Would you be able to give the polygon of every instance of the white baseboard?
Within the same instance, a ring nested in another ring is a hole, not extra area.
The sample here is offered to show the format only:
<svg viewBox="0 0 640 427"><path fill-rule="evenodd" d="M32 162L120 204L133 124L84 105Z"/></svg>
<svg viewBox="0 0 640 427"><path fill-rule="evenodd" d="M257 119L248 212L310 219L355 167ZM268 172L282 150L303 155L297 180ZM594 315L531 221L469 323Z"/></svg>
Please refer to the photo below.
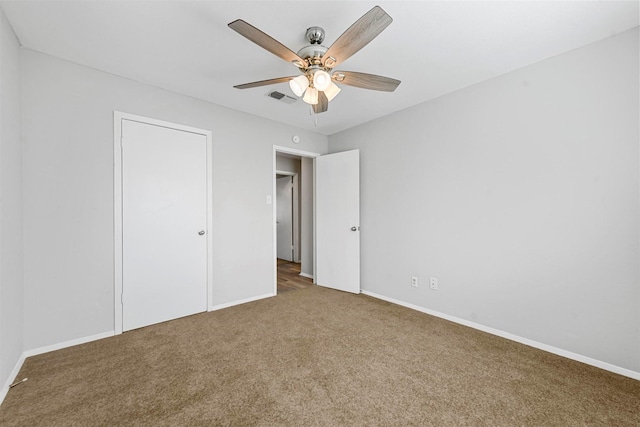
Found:
<svg viewBox="0 0 640 427"><path fill-rule="evenodd" d="M32 349L24 352L25 358L33 356L37 356L39 354L48 353L51 351L59 350L63 348L72 347L75 345L83 344L88 342L100 340L104 338L108 338L115 335L115 331L108 331L100 334L92 335L86 337L78 338L71 340Z"/></svg>
<svg viewBox="0 0 640 427"><path fill-rule="evenodd" d="M314 280L314 276L306 273L300 272L302 273L299 273L300 276Z"/></svg>
<svg viewBox="0 0 640 427"><path fill-rule="evenodd" d="M69 347L105 338L114 336L115 335L114 331L109 331L94 335L71 340L38 348L25 351L24 354L25 358Z"/></svg>
<svg viewBox="0 0 640 427"><path fill-rule="evenodd" d="M29 350L23 352L8 378L5 384L0 391L0 404L1 404L9 391L9 387L15 380L26 359L26 358L37 355L42 354L61 349L93 341L109 337L114 336L114 331L110 331L102 333L51 345Z"/></svg>
<svg viewBox="0 0 640 427"><path fill-rule="evenodd" d="M107 332L54 344L25 351L22 354L8 378L6 382L0 391L0 405L9 391L9 387L14 381L23 365L26 358L77 345L113 336L115 335L115 331L107 331ZM245 299L217 305L212 307L209 311L213 311L258 300L266 298L273 297L273 293L262 295Z"/></svg>
<svg viewBox="0 0 640 427"><path fill-rule="evenodd" d="M391 298L368 291L362 289L361 293L372 297L405 307L469 327L520 343L535 348L596 367L640 381L640 373L605 362L535 341L506 332L456 317Z"/></svg>
<svg viewBox="0 0 640 427"><path fill-rule="evenodd" d="M7 394L9 390L10 385L14 382L19 372L23 365L26 358L24 352L20 357L17 362L6 381L6 382L0 391L0 404L2 403Z"/></svg>
<svg viewBox="0 0 640 427"><path fill-rule="evenodd" d="M214 311L246 303L251 302L262 299L273 297L274 296L273 292L268 294L265 294L258 296L230 302L216 305L210 308L208 311Z"/></svg>

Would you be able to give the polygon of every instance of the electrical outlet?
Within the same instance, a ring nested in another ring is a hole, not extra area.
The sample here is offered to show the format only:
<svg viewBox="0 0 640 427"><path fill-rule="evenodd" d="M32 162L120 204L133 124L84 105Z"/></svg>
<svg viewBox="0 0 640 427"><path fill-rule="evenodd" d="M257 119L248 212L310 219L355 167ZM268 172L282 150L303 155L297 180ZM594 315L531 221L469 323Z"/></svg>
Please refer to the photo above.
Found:
<svg viewBox="0 0 640 427"><path fill-rule="evenodd" d="M411 279L411 286L417 288L418 286L418 278L416 276L412 276Z"/></svg>
<svg viewBox="0 0 640 427"><path fill-rule="evenodd" d="M430 289L433 290L438 290L438 279L433 277L431 277L430 280Z"/></svg>

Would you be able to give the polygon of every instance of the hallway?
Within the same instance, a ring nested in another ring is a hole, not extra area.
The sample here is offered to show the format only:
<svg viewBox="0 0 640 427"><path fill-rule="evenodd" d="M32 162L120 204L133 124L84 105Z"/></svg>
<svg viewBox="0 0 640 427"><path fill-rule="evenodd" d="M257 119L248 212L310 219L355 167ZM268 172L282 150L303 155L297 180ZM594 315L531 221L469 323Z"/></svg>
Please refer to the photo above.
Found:
<svg viewBox="0 0 640 427"><path fill-rule="evenodd" d="M277 290L278 294L291 290L304 289L313 286L313 280L300 275L300 264L287 261L281 259L277 259Z"/></svg>

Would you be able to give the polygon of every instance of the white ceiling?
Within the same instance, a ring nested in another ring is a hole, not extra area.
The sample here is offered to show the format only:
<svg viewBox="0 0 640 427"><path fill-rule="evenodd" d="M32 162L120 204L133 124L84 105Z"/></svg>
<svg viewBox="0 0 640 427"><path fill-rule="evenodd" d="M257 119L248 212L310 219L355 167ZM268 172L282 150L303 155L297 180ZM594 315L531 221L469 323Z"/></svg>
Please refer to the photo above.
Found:
<svg viewBox="0 0 640 427"><path fill-rule="evenodd" d="M266 118L328 135L394 112L635 27L639 24L639 1L541 1L535 2L513 1L480 2L438 1L133 1L38 1L23 0L0 2L23 47ZM377 3L395 20L384 32L337 69L365 72L401 79L402 83L394 93L370 91L346 86L330 104L328 112L312 117L308 106L301 101L289 105L264 96L273 89L293 96L286 83L244 90L234 89L232 85L297 74L296 68L252 43L226 26L240 17L296 51L306 44L305 31L309 26L322 26L327 31L324 45L328 46L356 20Z"/></svg>

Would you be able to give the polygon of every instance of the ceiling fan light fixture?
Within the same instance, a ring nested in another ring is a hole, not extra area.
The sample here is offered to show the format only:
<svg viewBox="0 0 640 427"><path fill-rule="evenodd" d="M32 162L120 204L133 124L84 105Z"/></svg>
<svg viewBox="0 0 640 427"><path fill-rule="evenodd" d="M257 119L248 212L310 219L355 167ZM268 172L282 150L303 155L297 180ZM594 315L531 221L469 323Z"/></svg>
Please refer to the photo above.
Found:
<svg viewBox="0 0 640 427"><path fill-rule="evenodd" d="M318 70L314 73L313 80L313 84L316 89L321 91L325 91L329 87L331 83L331 77L326 71L322 70Z"/></svg>
<svg viewBox="0 0 640 427"><path fill-rule="evenodd" d="M306 75L301 75L289 80L289 84L290 88L295 95L299 97L303 95L305 91L309 86L309 81Z"/></svg>
<svg viewBox="0 0 640 427"><path fill-rule="evenodd" d="M318 104L318 90L314 87L308 87L304 95L303 100L305 102L311 105L315 105Z"/></svg>
<svg viewBox="0 0 640 427"><path fill-rule="evenodd" d="M324 93L327 98L329 102L336 97L341 90L337 85L330 81L330 85L324 91Z"/></svg>

